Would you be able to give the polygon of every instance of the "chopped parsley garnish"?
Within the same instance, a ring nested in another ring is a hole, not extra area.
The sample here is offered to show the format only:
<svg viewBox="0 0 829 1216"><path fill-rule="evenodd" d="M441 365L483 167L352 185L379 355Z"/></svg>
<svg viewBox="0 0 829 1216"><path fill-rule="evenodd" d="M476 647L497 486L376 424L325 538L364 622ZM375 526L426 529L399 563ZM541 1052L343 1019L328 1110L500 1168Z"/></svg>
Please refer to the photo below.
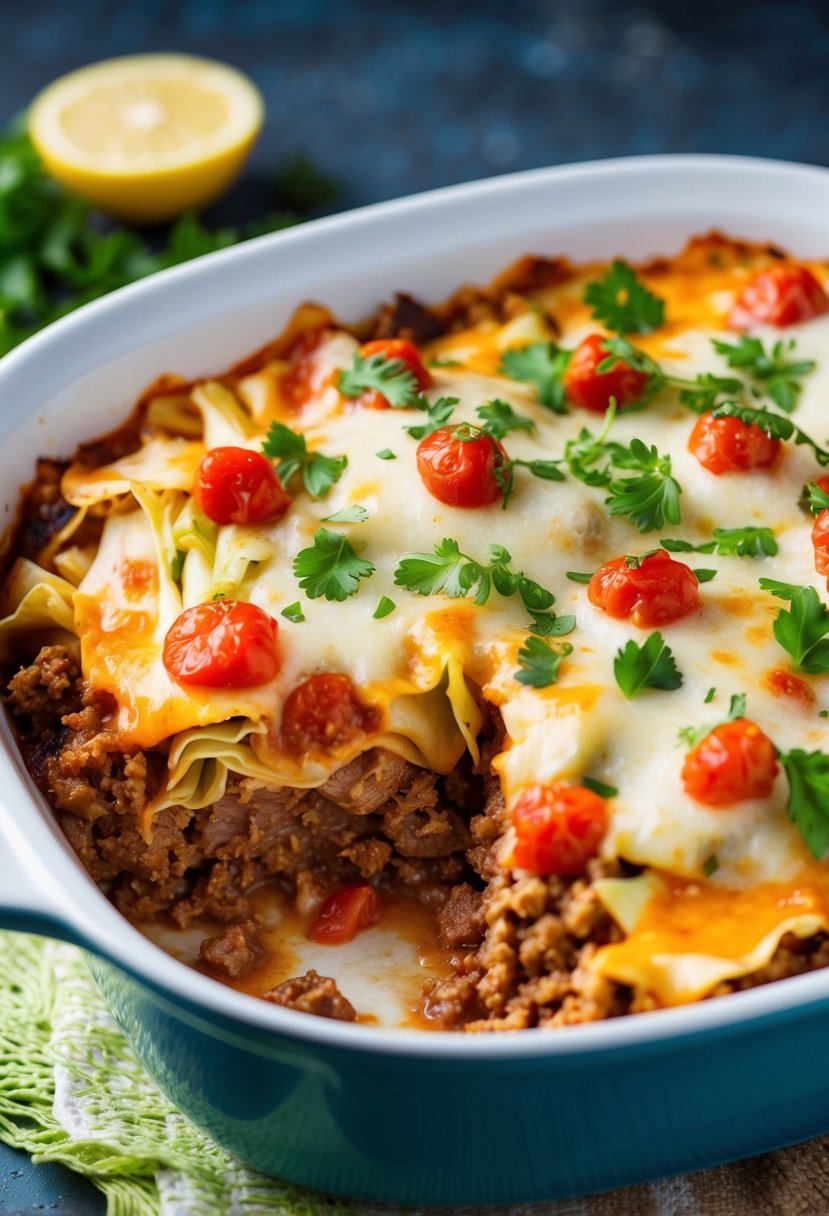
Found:
<svg viewBox="0 0 829 1216"><path fill-rule="evenodd" d="M504 351L499 371L514 380L533 384L537 388L539 402L556 414L565 414L569 412L565 397L563 378L572 353L561 349L553 342L536 342L521 348Z"/></svg>
<svg viewBox="0 0 829 1216"><path fill-rule="evenodd" d="M409 426L403 427L413 439L420 440L433 433L447 423L459 402L459 398L451 397L441 397L435 403L430 405L426 399L421 397L416 402L408 403L415 405L426 412L426 421L416 426Z"/></svg>
<svg viewBox="0 0 829 1216"><path fill-rule="evenodd" d="M701 585L714 579L718 573L717 570L709 568L696 568L692 571Z"/></svg>
<svg viewBox="0 0 829 1216"><path fill-rule="evenodd" d="M281 616L294 623L300 623L305 621L305 617L300 602L297 601L282 610Z"/></svg>
<svg viewBox="0 0 829 1216"><path fill-rule="evenodd" d="M716 694L716 688L711 686L708 690L704 699L704 703L707 704L711 702Z"/></svg>
<svg viewBox="0 0 829 1216"><path fill-rule="evenodd" d="M389 615L396 609L396 603L384 595L381 598L373 614L373 619L381 619Z"/></svg>
<svg viewBox="0 0 829 1216"><path fill-rule="evenodd" d="M730 367L740 370L754 381L759 393L766 394L783 412L790 413L795 409L802 388L801 379L812 372L817 364L812 360L788 359L787 355L794 350L796 343L792 340L777 340L769 352L760 338L744 335L733 344L717 339L712 340L713 348L723 356Z"/></svg>
<svg viewBox="0 0 829 1216"><path fill-rule="evenodd" d="M829 756L819 751L808 753L801 749L795 749L778 755L789 783L789 798L787 804L788 819L797 825L810 851L815 858L821 858L829 845Z"/></svg>
<svg viewBox="0 0 829 1216"><path fill-rule="evenodd" d="M366 391L377 391L388 401L390 406L397 408L415 405L420 395L419 385L415 376L402 359L396 358L390 359L380 353L365 357L355 351L351 368L341 370L337 383L340 394L350 399L358 398Z"/></svg>
<svg viewBox="0 0 829 1216"><path fill-rule="evenodd" d="M593 574L589 572L566 571L565 576L566 578L571 581L582 584L589 584L593 578Z"/></svg>
<svg viewBox="0 0 829 1216"><path fill-rule="evenodd" d="M296 472L301 472L304 489L313 497L322 498L340 478L347 465L347 456L329 457L319 452L309 452L303 435L278 422L272 422L261 449L265 456L276 462L276 473L283 485L287 484Z"/></svg>
<svg viewBox="0 0 829 1216"><path fill-rule="evenodd" d="M715 854L710 854L705 860L703 864L703 874L706 878L710 878L719 868L719 863Z"/></svg>
<svg viewBox="0 0 829 1216"><path fill-rule="evenodd" d="M493 587L502 597L509 597L517 593L533 619L532 632L539 636L560 636L570 632L575 626L575 618L571 616L557 616L550 610L555 600L553 594L523 574L511 568L511 555L502 545L489 545L489 562L485 565L461 551L456 540L446 538L434 546L434 553L411 553L404 555L395 571L394 583L420 595L443 594L451 598L473 597L478 606L486 603Z"/></svg>
<svg viewBox="0 0 829 1216"><path fill-rule="evenodd" d="M670 690L678 689L683 683L682 673L678 670L672 652L658 631L651 634L641 646L634 640L630 640L618 651L614 661L614 672L617 684L625 697L630 700L647 688Z"/></svg>
<svg viewBox="0 0 829 1216"><path fill-rule="evenodd" d="M293 560L293 572L309 599L324 598L330 601L344 601L359 589L360 580L371 576L376 568L372 563L358 556L348 539L343 535L321 527L315 534L312 546L302 549Z"/></svg>
<svg viewBox="0 0 829 1216"><path fill-rule="evenodd" d="M583 787L603 798L612 798L618 795L618 789L589 776L582 776L580 783Z"/></svg>
<svg viewBox="0 0 829 1216"><path fill-rule="evenodd" d="M382 460L392 460L396 459L396 455L390 448L386 448L375 453L376 457Z"/></svg>
<svg viewBox="0 0 829 1216"><path fill-rule="evenodd" d="M776 639L789 656L795 668L809 674L823 674L829 671L829 612L813 586L795 586L761 578L760 586L774 595L789 600L790 607L780 609L774 622L773 631Z"/></svg>
<svg viewBox="0 0 829 1216"><path fill-rule="evenodd" d="M561 661L574 650L570 644L564 642L558 650L554 648L537 636L527 638L525 644L518 652L519 670L514 673L514 679L521 684L541 689L557 682Z"/></svg>
<svg viewBox="0 0 829 1216"><path fill-rule="evenodd" d="M715 553L720 556L734 556L756 558L776 555L779 549L771 528L747 526L727 529L723 528L714 528L712 540L698 545L680 539L662 538L660 544L669 552L682 552Z"/></svg>
<svg viewBox="0 0 829 1216"><path fill-rule="evenodd" d="M323 522L342 523L350 523L363 522L369 518L369 512L360 504L354 504L340 510L329 516L323 518Z"/></svg>
<svg viewBox="0 0 829 1216"><path fill-rule="evenodd" d="M829 462L829 451L821 447L787 417L766 409L742 405L735 401L724 401L712 411L715 418L736 417L747 426L756 425L773 439L786 440L793 439L796 446L805 445L811 447L819 464L826 466Z"/></svg>
<svg viewBox="0 0 829 1216"><path fill-rule="evenodd" d="M612 461L616 468L624 471L635 470L639 475L612 479L609 485L609 496L605 501L612 516L624 515L643 533L661 529L666 520L675 525L681 522L679 499L681 487L672 474L672 464L670 455L661 456L654 445L649 447L641 440L634 436L626 450L613 454Z"/></svg>
<svg viewBox="0 0 829 1216"><path fill-rule="evenodd" d="M810 510L812 514L819 514L821 511L829 509L829 494L813 481L805 486L801 499L802 505Z"/></svg>
<svg viewBox="0 0 829 1216"><path fill-rule="evenodd" d="M482 428L499 440L503 438L512 430L522 430L530 432L535 429L535 422L531 419L516 413L511 405L497 398L477 407L476 412L481 421Z"/></svg>
<svg viewBox="0 0 829 1216"><path fill-rule="evenodd" d="M559 468L560 460L532 460L510 459L493 469L493 475L503 493L502 509L506 509L514 490L514 470L519 467L527 468L533 475L543 480L562 481L566 478Z"/></svg>
<svg viewBox="0 0 829 1216"><path fill-rule="evenodd" d="M584 302L593 309L593 318L620 334L635 332L646 334L662 325L665 318L665 302L651 291L640 281L632 267L618 258L613 262L609 271L600 279L587 285L584 292Z"/></svg>
<svg viewBox="0 0 829 1216"><path fill-rule="evenodd" d="M742 693L731 695L727 716L718 723L709 723L697 728L688 726L680 729L678 733L679 743L684 744L689 748L693 748L719 725L739 719L745 716L747 704L746 695ZM707 704L710 698L706 697L705 701Z"/></svg>
<svg viewBox="0 0 829 1216"><path fill-rule="evenodd" d="M818 717L825 718L829 717L829 710L823 709L818 712Z"/></svg>

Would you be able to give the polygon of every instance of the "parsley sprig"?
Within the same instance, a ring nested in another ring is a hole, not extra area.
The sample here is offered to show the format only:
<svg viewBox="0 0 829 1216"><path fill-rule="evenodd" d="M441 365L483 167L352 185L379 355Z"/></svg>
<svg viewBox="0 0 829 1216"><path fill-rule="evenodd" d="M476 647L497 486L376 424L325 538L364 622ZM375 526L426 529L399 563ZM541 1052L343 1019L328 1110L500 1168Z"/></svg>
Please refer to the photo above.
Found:
<svg viewBox="0 0 829 1216"><path fill-rule="evenodd" d="M330 601L344 601L359 590L360 580L370 577L376 568L371 562L358 556L349 540L344 535L321 527L314 535L312 546L300 550L293 562L293 573L309 599L325 598Z"/></svg>
<svg viewBox="0 0 829 1216"><path fill-rule="evenodd" d="M672 461L669 455L662 456L654 445L649 446L634 436L625 452L617 452L611 460L618 470L635 471L636 475L612 479L609 485L609 496L605 501L611 515L626 517L643 533L661 529L666 520L675 525L681 522L680 497L683 489L672 475Z"/></svg>
<svg viewBox="0 0 829 1216"><path fill-rule="evenodd" d="M795 668L809 674L824 674L829 672L829 612L813 586L797 586L766 579L760 579L761 588L780 598L788 600L790 606L779 610L773 626L774 637L789 656Z"/></svg>
<svg viewBox="0 0 829 1216"><path fill-rule="evenodd" d="M771 529L767 527L746 526L733 528L714 528L712 540L696 545L681 539L662 538L660 543L667 552L678 552L715 553L720 556L733 556L759 558L777 555L778 546Z"/></svg>
<svg viewBox="0 0 829 1216"><path fill-rule="evenodd" d="M711 340L715 350L724 357L729 367L739 370L749 377L758 395L765 394L784 412L791 413L796 407L802 388L801 379L815 370L816 363L812 360L792 359L787 357L796 347L795 341L778 339L768 351L760 338L744 335L734 344L716 339Z"/></svg>
<svg viewBox="0 0 829 1216"><path fill-rule="evenodd" d="M399 358L389 358L381 353L365 356L356 351L353 357L352 367L340 371L337 382L338 391L346 398L355 399L367 391L378 391L393 407L398 408L416 404L421 394L417 380L405 361Z"/></svg>
<svg viewBox="0 0 829 1216"><path fill-rule="evenodd" d="M723 401L713 411L714 418L736 417L746 425L756 425L773 439L785 440L793 440L796 446L810 446L816 459L823 467L829 464L829 452L820 446L788 417L763 408L743 405L736 401Z"/></svg>
<svg viewBox="0 0 829 1216"><path fill-rule="evenodd" d="M481 421L481 427L499 440L504 438L510 431L517 430L532 432L535 428L535 422L531 419L516 413L512 406L500 399L496 398L481 405L476 408L476 413Z"/></svg>
<svg viewBox="0 0 829 1216"><path fill-rule="evenodd" d="M806 485L801 496L800 503L803 507L808 509L812 514L818 514L823 511L829 509L829 494L813 481Z"/></svg>
<svg viewBox="0 0 829 1216"><path fill-rule="evenodd" d="M500 373L514 380L534 384L540 403L556 414L565 414L569 412L565 397L563 378L572 353L560 348L553 342L535 342L522 348L507 350L501 359Z"/></svg>
<svg viewBox="0 0 829 1216"><path fill-rule="evenodd" d="M706 724L700 727L685 727L680 729L678 733L679 742L690 748L694 747L704 738L724 722L734 721L745 716L747 705L746 695L742 693L731 695L728 711L724 719L719 722Z"/></svg>
<svg viewBox="0 0 829 1216"><path fill-rule="evenodd" d="M514 673L514 678L518 683L538 689L550 686L557 681L562 660L573 652L573 647L568 643L562 643L557 649L540 638L531 636L527 638L524 644L518 651L519 670Z"/></svg>
<svg viewBox="0 0 829 1216"><path fill-rule="evenodd" d="M418 396L416 400L406 403L425 412L426 418L424 422L413 426L407 426L403 428L411 437L419 441L444 426L448 423L454 410L459 402L459 398L453 397L440 397L431 405L425 397Z"/></svg>
<svg viewBox="0 0 829 1216"><path fill-rule="evenodd" d="M787 814L790 821L796 824L813 856L819 860L829 847L829 756L819 751L809 753L796 747L787 753L779 753L779 759L789 784L789 796L787 804Z"/></svg>
<svg viewBox="0 0 829 1216"><path fill-rule="evenodd" d="M348 463L347 456L329 457L319 452L308 452L305 436L279 422L272 422L261 449L265 456L276 462L276 474L285 486L296 473L300 472L304 488L312 497L323 498L340 478Z"/></svg>
<svg viewBox="0 0 829 1216"><path fill-rule="evenodd" d="M550 591L511 566L511 553L501 545L490 544L486 564L461 551L455 538L446 538L434 546L433 553L417 552L404 554L394 574L394 583L422 596L442 594L452 598L472 597L479 606L486 603L493 589L505 599L517 594L532 618L531 632L539 636L561 636L571 632L575 625L575 616L558 616L551 611L556 598Z"/></svg>
<svg viewBox="0 0 829 1216"><path fill-rule="evenodd" d="M630 640L618 651L614 660L614 672L617 684L625 697L630 701L646 688L668 690L675 690L683 684L683 676L677 667L672 652L659 631L652 633L641 646L634 640Z"/></svg>
<svg viewBox="0 0 829 1216"><path fill-rule="evenodd" d="M665 318L665 301L646 288L629 264L617 258L602 278L588 284L584 292L584 302L593 309L593 318L620 334L635 332L646 334L662 325Z"/></svg>

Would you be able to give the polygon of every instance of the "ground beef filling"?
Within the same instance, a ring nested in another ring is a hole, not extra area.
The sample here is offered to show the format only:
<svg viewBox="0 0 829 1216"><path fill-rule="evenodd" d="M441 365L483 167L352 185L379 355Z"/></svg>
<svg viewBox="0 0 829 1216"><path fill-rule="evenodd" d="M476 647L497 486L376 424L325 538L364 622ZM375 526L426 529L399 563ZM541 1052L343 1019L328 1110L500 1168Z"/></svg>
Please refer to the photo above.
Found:
<svg viewBox="0 0 829 1216"><path fill-rule="evenodd" d="M207 971L234 979L254 968L263 955L257 925L251 917L249 891L264 880L276 880L309 916L332 890L347 883L370 881L382 890L414 893L434 911L438 938L454 955L453 975L425 986L424 1011L435 1027L473 1032L548 1027L601 1019L650 1008L648 1000L633 1000L629 989L598 976L589 964L598 947L621 936L595 895L595 879L624 872L620 863L595 860L575 879L514 875L497 863L497 846L506 827L504 801L490 762L501 746L500 722L490 720L478 771L463 763L445 779L383 750L372 748L335 773L319 789L267 789L245 778L232 778L222 799L199 811L174 806L157 814L149 842L139 830L139 813L160 788L166 765L161 753L123 753L108 726L111 705L86 690L74 650L52 644L9 681L9 704L19 729L25 762L58 816L63 830L87 869L123 913L137 923L166 915L182 927L203 916L223 922L228 928L203 942L199 962ZM274 988L265 998L277 1004L327 1017L353 1021L355 1011L330 979L309 972ZM828 965L829 937L822 935L805 942L786 937L768 967L747 978L719 986L717 995Z"/></svg>

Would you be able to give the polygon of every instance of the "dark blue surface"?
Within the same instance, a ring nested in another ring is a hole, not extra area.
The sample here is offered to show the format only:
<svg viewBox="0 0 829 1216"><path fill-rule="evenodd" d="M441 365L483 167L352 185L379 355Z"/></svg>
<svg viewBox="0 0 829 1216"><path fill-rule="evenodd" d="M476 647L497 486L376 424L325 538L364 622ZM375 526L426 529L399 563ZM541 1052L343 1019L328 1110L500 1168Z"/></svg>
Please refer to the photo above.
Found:
<svg viewBox="0 0 829 1216"><path fill-rule="evenodd" d="M427 188L523 168L605 156L668 151L742 152L829 164L829 8L818 3L612 3L607 0L522 0L490 5L421 0L416 4L343 0L150 0L12 4L0 3L0 28L6 53L0 78L0 116L11 117L38 89L66 70L109 56L148 50L181 50L222 58L249 71L265 95L269 117L245 179L216 211L223 218L246 220L273 205L269 179L279 159L302 150L343 182L340 206L353 206ZM33 1167L0 1145L0 1210L9 1213L56 1210L67 1216L91 1216L104 1209L97 1191L53 1167Z"/></svg>

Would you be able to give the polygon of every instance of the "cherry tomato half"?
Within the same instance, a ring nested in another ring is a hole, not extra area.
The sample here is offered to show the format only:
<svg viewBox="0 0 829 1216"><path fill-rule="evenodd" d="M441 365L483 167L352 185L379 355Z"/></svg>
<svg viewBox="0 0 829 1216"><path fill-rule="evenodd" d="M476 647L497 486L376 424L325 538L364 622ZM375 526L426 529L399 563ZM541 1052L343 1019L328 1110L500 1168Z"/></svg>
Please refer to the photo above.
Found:
<svg viewBox="0 0 829 1216"><path fill-rule="evenodd" d="M378 729L380 722L380 713L375 707L364 704L359 698L352 682L347 676L335 673L325 673L312 676L294 688L285 700L281 721L281 735L283 744L287 750L299 756L310 751L329 751L345 745L357 736Z"/></svg>
<svg viewBox="0 0 829 1216"><path fill-rule="evenodd" d="M811 534L811 538L814 550L815 571L823 575L829 575L829 509L820 512L816 517Z"/></svg>
<svg viewBox="0 0 829 1216"><path fill-rule="evenodd" d="M613 357L602 347L607 338L600 334L592 334L583 340L574 350L563 378L566 395L572 404L597 413L604 413L609 408L611 397L615 400L617 408L621 410L641 399L649 380L648 375L635 369L618 357L608 370L601 372L596 370L603 361Z"/></svg>
<svg viewBox="0 0 829 1216"><path fill-rule="evenodd" d="M192 494L200 511L218 525L259 523L274 519L284 514L292 500L285 491L270 461L261 453L236 446L224 446L212 449L204 456L196 471Z"/></svg>
<svg viewBox="0 0 829 1216"><path fill-rule="evenodd" d="M728 806L749 799L766 797L771 791L778 769L774 745L758 726L748 719L740 718L716 727L689 752L684 763L681 776L685 790L694 800L713 807Z"/></svg>
<svg viewBox="0 0 829 1216"><path fill-rule="evenodd" d="M542 875L572 876L582 871L590 857L594 856L607 829L607 814L604 800L585 787L557 784L550 787L536 785L525 790L512 809L511 819L516 835L512 865Z"/></svg>
<svg viewBox="0 0 829 1216"><path fill-rule="evenodd" d="M404 364L406 369L414 375L419 390L422 391L431 386L432 378L423 363L420 353L415 345L405 339L379 339L363 344L359 352L365 359L378 354L389 360L399 360ZM357 400L357 404L365 408L378 409L390 408L388 400L378 390L366 390Z"/></svg>
<svg viewBox="0 0 829 1216"><path fill-rule="evenodd" d="M613 618L630 620L637 627L648 628L670 624L700 609L702 605L697 578L691 568L673 558L663 549L640 559L621 557L605 562L594 574L588 586L589 601Z"/></svg>
<svg viewBox="0 0 829 1216"><path fill-rule="evenodd" d="M688 448L703 467L716 475L732 472L748 471L753 468L769 466L774 462L780 452L780 441L772 438L754 424L748 425L733 417L716 418L710 413L705 413L697 421L689 438Z"/></svg>
<svg viewBox="0 0 829 1216"><path fill-rule="evenodd" d="M167 632L163 647L163 663L170 676L180 684L222 688L247 688L267 683L275 677L282 665L277 646L278 624L271 616L253 604L227 599L221 599L186 608Z"/></svg>
<svg viewBox="0 0 829 1216"><path fill-rule="evenodd" d="M308 939L318 944L339 945L350 942L358 932L372 926L379 920L382 909L380 898L372 887L363 883L342 888L328 896L307 932Z"/></svg>
<svg viewBox="0 0 829 1216"><path fill-rule="evenodd" d="M417 467L426 488L433 497L450 506L466 508L475 508L490 505L502 497L503 491L495 477L496 471L508 463L507 453L497 439L474 425L462 423L457 425L440 428L420 441L417 451Z"/></svg>
<svg viewBox="0 0 829 1216"><path fill-rule="evenodd" d="M829 311L829 297L812 272L804 266L783 262L776 262L756 273L743 288L735 300L728 316L727 325L734 330L744 330L763 324L781 328L808 321Z"/></svg>

